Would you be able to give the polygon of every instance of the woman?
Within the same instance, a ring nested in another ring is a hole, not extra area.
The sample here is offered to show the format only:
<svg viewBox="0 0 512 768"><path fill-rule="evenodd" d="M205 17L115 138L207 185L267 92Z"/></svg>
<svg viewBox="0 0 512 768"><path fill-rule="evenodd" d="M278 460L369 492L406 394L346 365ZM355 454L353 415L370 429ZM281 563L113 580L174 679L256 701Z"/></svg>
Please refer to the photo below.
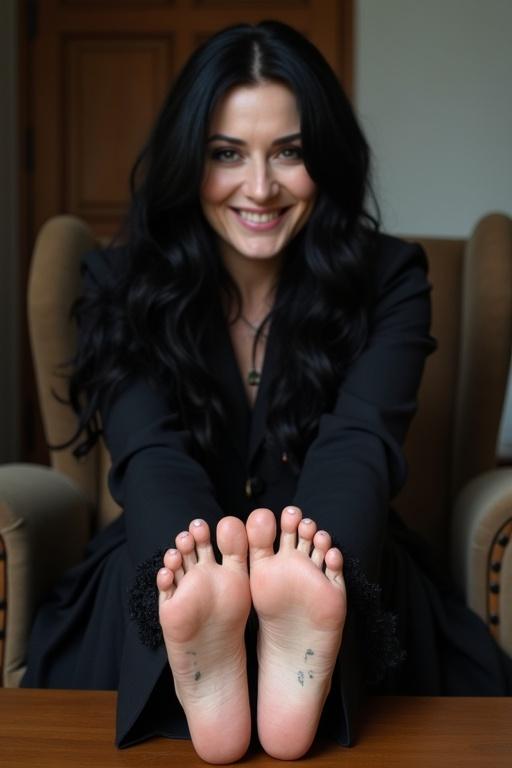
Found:
<svg viewBox="0 0 512 768"><path fill-rule="evenodd" d="M84 261L84 295L76 310L81 336L69 393L86 437L77 452L86 452L102 432L112 456L111 492L123 509L121 517L94 539L86 562L70 574L41 612L35 627L25 685L119 689L118 742L122 747L157 733L179 738L191 734L196 750L207 762L230 762L244 755L251 735L251 705L256 705L258 738L268 754L289 760L308 750L320 724L341 743L351 743L356 705L368 682L393 692L506 694L509 665L477 618L451 596L441 597L433 576L411 556L413 540L389 509L390 498L404 485L406 471L401 446L413 413L425 358L433 349L426 261L420 248L382 235L366 208L370 153L349 104L329 66L307 39L280 23L266 22L227 29L214 36L192 56L171 90L133 174L133 195L124 245L88 255ZM280 511L280 540L275 553L276 517Z"/></svg>

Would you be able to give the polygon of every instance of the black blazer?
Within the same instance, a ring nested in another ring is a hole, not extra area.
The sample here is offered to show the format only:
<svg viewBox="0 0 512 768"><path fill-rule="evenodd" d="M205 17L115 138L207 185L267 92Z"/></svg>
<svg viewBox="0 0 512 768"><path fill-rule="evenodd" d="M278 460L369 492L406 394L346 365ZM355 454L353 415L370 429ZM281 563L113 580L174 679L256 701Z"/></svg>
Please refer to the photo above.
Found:
<svg viewBox="0 0 512 768"><path fill-rule="evenodd" d="M217 327L218 345L211 350L209 364L229 406L230 424L226 438L208 472L189 454L189 436L172 419L165 397L140 379L130 381L102 414L105 441L113 459L109 489L123 509L123 532L133 568L173 543L175 535L199 515L214 529L219 517L230 513L244 519L253 508L266 506L278 515L285 505L294 504L332 534L338 546L357 560L369 582L379 582L381 555L387 532L389 501L405 484L407 470L401 447L417 404L416 399L425 359L436 345L430 335L430 293L426 259L420 247L379 234L374 259L375 301L369 317L370 334L365 349L351 366L341 385L333 412L322 415L318 434L309 448L298 480L280 454L264 446L268 390L276 363L276 341L271 327L260 387L252 414L249 408L226 325ZM163 646L151 648L142 643L135 622L128 623L120 670L117 734L118 744L124 746L154 733L180 736L179 729L150 722L151 700L168 664ZM351 611L350 591L348 597L349 613L331 698L341 706L334 734L343 745L353 742L353 721L364 686L364 661L358 657L357 626ZM113 281L122 267L122 251L92 252L82 260L86 286Z"/></svg>

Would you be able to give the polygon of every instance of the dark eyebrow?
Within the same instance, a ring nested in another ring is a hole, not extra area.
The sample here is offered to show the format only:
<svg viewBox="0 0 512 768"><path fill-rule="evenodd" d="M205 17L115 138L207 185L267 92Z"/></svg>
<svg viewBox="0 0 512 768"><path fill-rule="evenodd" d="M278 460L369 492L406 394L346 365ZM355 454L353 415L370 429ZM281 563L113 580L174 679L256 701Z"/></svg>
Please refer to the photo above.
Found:
<svg viewBox="0 0 512 768"><path fill-rule="evenodd" d="M208 137L207 143L215 141L221 141L239 146L243 146L247 143L239 139L222 134L216 134ZM277 138L272 142L272 146L277 146L288 143L301 138L301 132L296 133Z"/></svg>
<svg viewBox="0 0 512 768"><path fill-rule="evenodd" d="M223 134L216 134L211 136L207 139L207 143L215 141L222 141L227 143L234 144L240 146L244 146L245 142L239 139L234 138Z"/></svg>
<svg viewBox="0 0 512 768"><path fill-rule="evenodd" d="M284 144L292 142L296 140L301 139L301 132L296 133L281 137L273 141L272 145L278 146Z"/></svg>

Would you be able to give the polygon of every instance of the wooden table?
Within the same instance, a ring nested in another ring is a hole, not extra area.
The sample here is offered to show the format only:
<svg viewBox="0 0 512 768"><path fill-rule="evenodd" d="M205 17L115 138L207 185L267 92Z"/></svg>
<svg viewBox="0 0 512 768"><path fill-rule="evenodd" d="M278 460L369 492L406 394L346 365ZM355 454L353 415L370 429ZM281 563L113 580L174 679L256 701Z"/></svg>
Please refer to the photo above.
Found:
<svg viewBox="0 0 512 768"><path fill-rule="evenodd" d="M451 767L472 768L512 766L512 698L442 698L382 697L369 700L361 727L358 744L350 750L333 744L315 746L310 755L293 763L274 760L261 752L252 752L238 764L274 768L285 765L331 768L401 768ZM205 764L195 754L189 741L155 739L124 750L117 750L114 745L115 693L108 692L59 691L0 689L0 768L109 768L113 766L131 766L139 768L204 768Z"/></svg>

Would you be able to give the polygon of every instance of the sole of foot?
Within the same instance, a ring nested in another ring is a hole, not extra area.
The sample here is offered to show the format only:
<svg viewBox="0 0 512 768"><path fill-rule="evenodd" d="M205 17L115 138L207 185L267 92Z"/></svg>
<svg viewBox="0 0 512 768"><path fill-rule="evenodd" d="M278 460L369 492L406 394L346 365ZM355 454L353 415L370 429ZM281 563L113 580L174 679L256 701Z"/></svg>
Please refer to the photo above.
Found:
<svg viewBox="0 0 512 768"><path fill-rule="evenodd" d="M175 547L165 553L163 567L156 576L159 593L159 617L177 696L185 712L195 750L208 763L223 764L236 761L244 755L249 745L251 730L244 637L244 631L251 605L251 600L247 567L247 535L243 522L235 517L225 517L218 523L216 535L218 546L222 554L222 564L216 563L208 526L204 520L192 520L188 530L177 535Z"/></svg>
<svg viewBox="0 0 512 768"><path fill-rule="evenodd" d="M323 707L330 688L332 675L341 643L346 611L346 591L342 572L343 562L341 550L331 547L331 536L324 531L318 531L314 521L302 518L301 511L295 507L287 507L282 512L279 548L275 554L273 544L276 537L276 522L274 514L269 509L257 509L252 512L246 524L249 546L251 596L259 619L258 652L259 671L257 724L259 740L267 754L280 759L297 759L307 752L315 737Z"/></svg>

